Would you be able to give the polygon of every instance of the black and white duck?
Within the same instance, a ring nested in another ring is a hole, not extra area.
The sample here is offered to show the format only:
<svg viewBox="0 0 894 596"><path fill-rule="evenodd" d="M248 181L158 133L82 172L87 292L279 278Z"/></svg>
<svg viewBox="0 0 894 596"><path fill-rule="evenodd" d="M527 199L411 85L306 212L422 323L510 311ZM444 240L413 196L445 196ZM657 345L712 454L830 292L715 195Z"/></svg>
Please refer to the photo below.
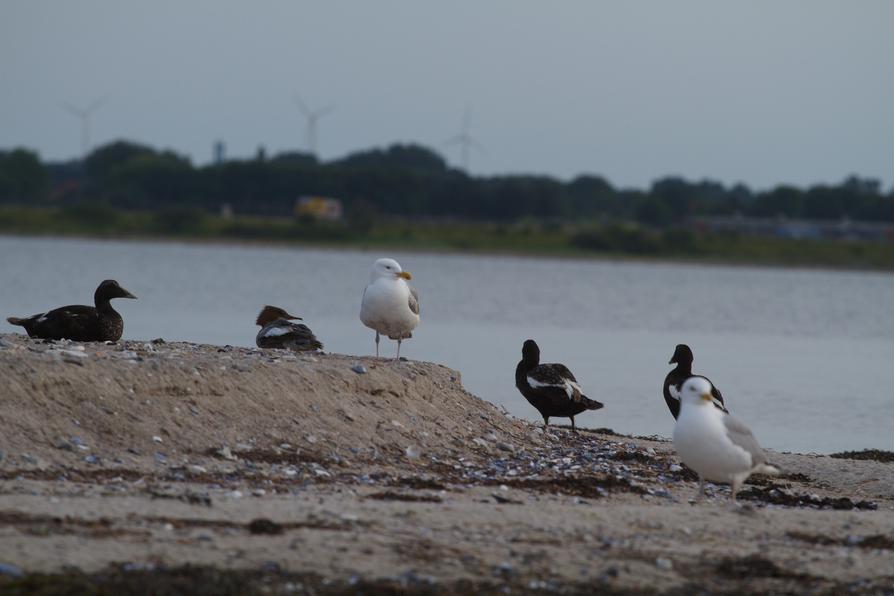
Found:
<svg viewBox="0 0 894 596"><path fill-rule="evenodd" d="M687 344L678 344L669 363L678 365L666 375L663 387L663 396L672 415L677 419L680 411L680 388L686 380L696 375L692 375L692 363L694 359L692 351ZM727 411L720 391L706 377L702 377L709 381L715 406L722 410Z"/></svg>
<svg viewBox="0 0 894 596"><path fill-rule="evenodd" d="M544 420L544 427L548 426L550 417L568 417L571 421L572 430L576 430L574 417L586 410L596 410L602 408L603 404L584 395L575 377L565 365L553 363L540 364L540 349L534 340L529 339L524 342L522 352L522 360L518 363L515 375L516 385L521 393L539 412Z"/></svg>
<svg viewBox="0 0 894 596"><path fill-rule="evenodd" d="M65 306L43 313L39 313L26 318L10 317L6 319L10 324L23 326L30 337L55 340L66 339L85 342L90 341L118 341L122 336L124 324L121 315L112 308L110 301L115 298L137 299L134 295L122 287L114 280L104 280L97 288L94 294L94 306L78 305Z"/></svg>
<svg viewBox="0 0 894 596"><path fill-rule="evenodd" d="M301 317L291 315L281 308L267 305L262 310L255 321L261 328L256 337L256 343L258 347L288 349L295 351L310 351L323 349L323 345L317 339L309 328L303 324L290 322L294 320L302 320Z"/></svg>

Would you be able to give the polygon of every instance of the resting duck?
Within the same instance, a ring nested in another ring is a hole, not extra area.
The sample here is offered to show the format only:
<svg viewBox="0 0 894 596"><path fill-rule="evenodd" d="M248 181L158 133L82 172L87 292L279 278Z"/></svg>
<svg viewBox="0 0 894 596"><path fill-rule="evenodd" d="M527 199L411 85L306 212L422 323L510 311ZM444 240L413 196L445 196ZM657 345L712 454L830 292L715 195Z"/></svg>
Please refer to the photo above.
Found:
<svg viewBox="0 0 894 596"><path fill-rule="evenodd" d="M256 324L262 327L255 338L257 346L263 348L275 348L288 349L296 351L322 350L323 346L306 325L289 322L293 320L302 320L301 317L291 315L281 308L267 305L263 308L256 320Z"/></svg>
<svg viewBox="0 0 894 596"><path fill-rule="evenodd" d="M688 379L694 376L692 372L693 352L687 344L678 344L669 363L678 365L666 375L663 387L663 396L672 415L677 419L680 411L680 386ZM714 406L728 413L723 401L722 393L706 377L702 377L710 382Z"/></svg>
<svg viewBox="0 0 894 596"><path fill-rule="evenodd" d="M97 288L94 294L94 306L74 305L58 308L45 313L36 314L26 318L10 317L6 319L9 323L24 327L29 336L44 339L66 339L85 342L90 341L116 341L121 338L123 331L123 320L120 314L111 307L110 301L114 298L125 298L136 299L136 297L118 284L116 280L105 280Z"/></svg>
<svg viewBox="0 0 894 596"><path fill-rule="evenodd" d="M517 387L522 394L540 413L544 420L544 427L548 426L549 418L553 416L570 418L572 430L576 432L574 416L586 410L596 410L602 408L603 404L585 396L571 371L562 364L539 364L540 356L539 348L534 340L529 339L523 343L522 359L517 366L515 377Z"/></svg>

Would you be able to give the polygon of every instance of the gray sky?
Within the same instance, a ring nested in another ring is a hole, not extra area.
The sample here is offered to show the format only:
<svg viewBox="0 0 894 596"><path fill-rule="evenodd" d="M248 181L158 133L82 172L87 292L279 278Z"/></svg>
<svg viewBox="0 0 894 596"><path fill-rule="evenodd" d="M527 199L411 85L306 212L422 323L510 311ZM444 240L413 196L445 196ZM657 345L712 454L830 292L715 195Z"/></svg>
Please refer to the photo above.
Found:
<svg viewBox="0 0 894 596"><path fill-rule="evenodd" d="M472 105L472 133L487 149L471 155L473 173L545 173L568 178L583 172L600 173L619 186L645 186L658 177L671 174L746 183L761 188L781 183L835 182L852 173L894 181L894 1L876 0L828 2L823 0L600 2L509 0L304 1L164 0L0 0L0 147L28 146L50 160L75 157L80 147L78 120L58 107L62 101L85 106L98 97L107 99L94 118L93 145L122 137L186 153L198 164L209 162L213 140L224 139L230 156L250 156L261 143L271 153L305 146L304 120L291 98L296 91L315 107L335 103L337 110L320 121L319 149L327 159L361 148L411 141L440 149L454 165L460 150L442 143L459 131L464 105Z"/></svg>

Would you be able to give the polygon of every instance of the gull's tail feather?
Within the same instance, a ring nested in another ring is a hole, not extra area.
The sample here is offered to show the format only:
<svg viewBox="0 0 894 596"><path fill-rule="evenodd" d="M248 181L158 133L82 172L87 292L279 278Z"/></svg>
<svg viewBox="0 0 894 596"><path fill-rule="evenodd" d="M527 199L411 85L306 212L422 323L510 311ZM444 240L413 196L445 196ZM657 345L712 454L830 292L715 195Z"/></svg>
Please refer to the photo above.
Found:
<svg viewBox="0 0 894 596"><path fill-rule="evenodd" d="M756 466L751 473L772 475L777 475L781 473L781 469L776 466L769 463L761 463Z"/></svg>

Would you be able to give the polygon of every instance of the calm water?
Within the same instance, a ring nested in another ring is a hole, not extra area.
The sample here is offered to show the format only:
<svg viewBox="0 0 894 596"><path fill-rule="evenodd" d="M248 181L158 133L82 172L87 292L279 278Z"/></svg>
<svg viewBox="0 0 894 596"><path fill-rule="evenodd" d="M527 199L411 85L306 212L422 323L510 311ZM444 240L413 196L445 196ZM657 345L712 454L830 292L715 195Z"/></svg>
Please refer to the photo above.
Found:
<svg viewBox="0 0 894 596"><path fill-rule="evenodd" d="M659 392L676 342L690 343L696 356L694 370L708 375L721 387L731 409L751 424L762 444L776 449L824 452L871 447L894 449L894 275L873 273L416 254L391 252L412 274L421 295L423 323L405 347L406 357L444 363L461 371L466 388L522 417L539 418L514 388L513 374L524 338L537 339L545 361L562 361L573 370L589 395L607 404L604 410L579 416L578 423L593 427L606 426L625 433L671 435L673 423ZM25 315L70 303L91 303L94 288L103 278L115 278L140 299L114 303L126 319L125 336L253 346L253 318L267 302L301 315L331 352L373 354L373 333L358 322L359 301L375 252L12 238L0 236L0 315ZM383 354L393 355L394 342L385 342ZM20 330L3 322L4 332Z"/></svg>

